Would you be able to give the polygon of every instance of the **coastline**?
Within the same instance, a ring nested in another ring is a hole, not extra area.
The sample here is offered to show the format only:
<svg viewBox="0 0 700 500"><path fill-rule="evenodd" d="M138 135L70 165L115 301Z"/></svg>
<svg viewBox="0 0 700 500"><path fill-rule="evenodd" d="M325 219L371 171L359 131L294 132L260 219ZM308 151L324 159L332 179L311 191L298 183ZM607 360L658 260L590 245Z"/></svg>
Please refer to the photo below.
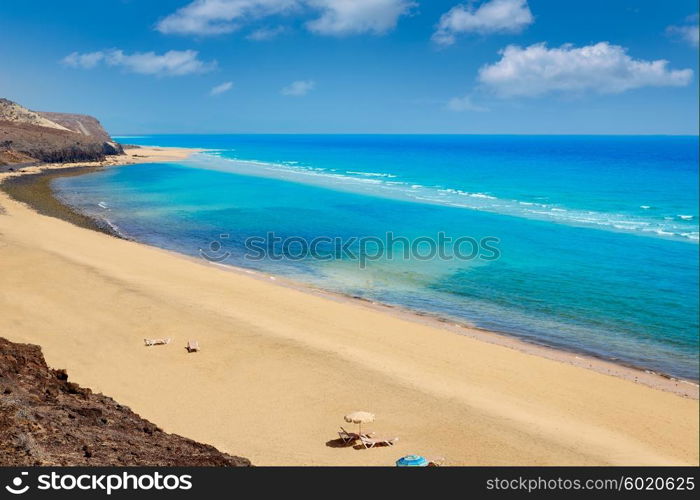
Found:
<svg viewBox="0 0 700 500"><path fill-rule="evenodd" d="M192 148L144 147L128 147L123 155L106 156L104 161L67 163L41 164L7 166L0 170L0 189L8 194L14 199L27 205L40 214L59 218L80 227L97 231L119 238L128 239L102 220L86 215L60 200L49 185L54 178L82 175L112 166L119 166L143 163L176 161L184 159L192 154L203 150Z"/></svg>
<svg viewBox="0 0 700 500"><path fill-rule="evenodd" d="M397 308L324 291L280 278L271 283L270 275L229 266L220 266L133 242L108 237L40 215L2 194L0 201L10 219L23 219L45 228L56 245L48 249L44 240L35 248L28 244L33 236L14 222L0 221L0 253L4 246L18 247L29 254L45 251L49 257L83 267L78 274L93 280L106 275L151 300L156 289L181 304L216 316L216 332L228 331L226 318L243 330L256 330L257 344L244 332L231 339L215 334L217 340L236 351L236 342L248 342L250 350L269 358L274 349L262 349L260 345L282 343L293 351L302 349L307 363L299 367L294 361L268 360L276 368L293 364L298 377L313 376L315 371L307 362L313 359L327 369L338 364L344 365L340 372L351 377L358 368L371 372L374 383L385 389L390 387L404 397L377 389L385 397L410 407L409 393L417 394L448 414L468 421L490 437L480 443L497 442L509 449L507 438L528 444L530 453L515 448L499 455L480 448L475 463L534 464L548 447L547 463L697 463L697 421L689 415L697 415L697 385L603 360L529 343L509 336L481 330ZM46 347L47 359L77 365L81 383L110 392L121 391L129 401L159 424L164 421L184 434L251 456L258 463L348 463L344 450L322 449L323 459L317 462L310 455L285 455L281 462L269 451L276 443L249 452L207 430L196 428L196 421L188 426L181 418L164 416L144 394L152 391L122 386L92 362L78 359L68 348L42 336L41 331L20 328L20 334L13 333L12 323L1 324L12 340L31 341ZM182 368L168 358L169 351L144 352L137 334L112 332L110 339L129 351L136 350L143 361L153 352L171 376L172 369ZM124 163L172 161L186 157L189 150L166 151L166 148L142 148L129 151ZM414 418L410 426L403 426L402 443L372 455L351 452L351 462L398 456L407 440L409 449L427 454L429 450L412 448L411 431L422 427ZM200 286L193 288L205 297L188 298L182 284L189 281L179 281L174 276L150 275L151 267L161 267L161 260L175 276L177 265ZM338 418L348 409L342 400L345 386L356 385L347 377L327 376L326 388L340 400L326 403L338 406ZM674 444L646 443L642 430L646 425L656 425L670 433L672 423L684 430L675 430ZM99 256L79 249L74 254L65 244L69 233L87 246L99 250L111 262L99 262ZM451 456L448 435L435 450L451 462L463 463L465 450ZM636 425L619 416L601 415L626 409L621 400L638 409ZM84 334L65 333L63 339L70 344L95 346L95 339L86 339ZM317 399L317 386L287 387L294 394ZM16 323L23 324L23 317L10 310L18 304L8 297L0 305ZM349 394L358 405L368 406L367 410L384 403L362 398L361 394ZM251 303L245 291L254 289L259 291L258 299L271 296L266 305ZM148 327L172 328L161 315L157 321L138 326L139 333ZM65 175L79 173L85 170L69 170L76 165L49 166L48 172L63 170ZM329 440L339 421L325 422L320 430ZM243 305L260 310L255 314L221 311ZM235 302L227 302L210 289L214 281L229 292L222 294ZM42 167L26 167L21 173L0 174L0 179L44 170ZM584 415L569 415L572 406L584 411L588 407L600 420ZM561 438L584 441L583 446L564 446ZM217 354L219 362L237 356L225 350ZM589 408L597 400L597 391L606 402L601 408ZM420 406L415 408L440 419L439 412ZM133 256L134 262L122 260L124 270L116 270L117 260ZM99 348L101 361L115 355ZM291 326L276 315L292 314ZM175 389L169 395L183 403L183 396ZM421 435L422 446L430 446L430 436ZM506 436L489 431L489 421ZM168 282L176 291L163 290L161 284ZM408 369L412 363L420 370L413 376ZM221 378L226 367L212 367ZM390 430L401 426L396 414ZM458 434L468 432L442 422ZM256 391L250 392L251 404L255 404ZM229 386L219 379L218 390ZM619 443L606 443L606 441L617 436ZM172 409L172 403L154 398ZM563 436L555 436L551 429L558 429ZM380 363L376 366L368 364L368 358ZM360 328L369 326L374 335ZM581 391L582 401L578 401L576 391ZM387 408L389 414L401 406ZM262 430L270 431L267 420ZM378 423L384 421L378 409ZM357 314L357 327L351 319ZM108 165L120 164L115 158ZM197 361L197 368L208 371ZM331 330L340 328L341 336ZM196 378L203 384L208 378Z"/></svg>
<svg viewBox="0 0 700 500"><path fill-rule="evenodd" d="M680 378L664 373L580 351L530 341L515 334L504 333L485 329L454 319L427 312L417 311L397 305L383 303L328 290L309 284L292 280L281 276L272 276L276 285L286 287L338 301L347 301L407 320L417 322L523 352L620 378L693 399L700 399L700 387L697 381ZM107 161L99 164L85 163L74 163L37 165L35 170L25 169L5 180L0 172L0 191L6 192L14 199L26 204L39 213L61 219L81 227L126 240L130 239L100 219L86 215L60 200L49 186L54 178L86 174L104 167L186 159L190 155L203 150L192 148L174 148L154 146L128 149L124 157L108 157ZM242 273L264 280L271 280L269 273L221 263L208 263L229 272ZM170 252L180 257L202 262L188 255Z"/></svg>
<svg viewBox="0 0 700 500"><path fill-rule="evenodd" d="M92 166L76 166L55 170L48 170L11 177L2 182L1 189L11 196L12 198L29 206L40 214L62 219L79 227L102 232L114 237L123 238L123 236L113 229L109 225L75 210L55 196L50 184L55 178L81 175L91 172L98 171L100 167Z"/></svg>

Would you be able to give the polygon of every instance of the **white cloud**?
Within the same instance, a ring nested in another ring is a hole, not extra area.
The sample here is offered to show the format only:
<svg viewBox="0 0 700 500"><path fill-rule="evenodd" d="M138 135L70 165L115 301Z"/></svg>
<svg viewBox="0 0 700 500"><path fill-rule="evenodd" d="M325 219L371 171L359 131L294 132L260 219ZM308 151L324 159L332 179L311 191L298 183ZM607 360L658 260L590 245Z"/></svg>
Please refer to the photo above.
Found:
<svg viewBox="0 0 700 500"><path fill-rule="evenodd" d="M73 52L61 60L66 65L72 67L89 69L98 65L104 58L104 53L100 51L82 54L77 52Z"/></svg>
<svg viewBox="0 0 700 500"><path fill-rule="evenodd" d="M298 11L307 11L320 12L320 16L308 22L306 27L312 32L325 35L342 35L364 33L382 34L395 27L399 17L409 12L411 8L417 5L413 0L195 0L157 22L156 29L162 33L190 35L217 35L231 32L252 21L263 18ZM256 40L263 40L278 34L264 28L251 34L249 38Z"/></svg>
<svg viewBox="0 0 700 500"><path fill-rule="evenodd" d="M160 32L168 34L201 35L215 35L233 32L243 24L253 19L284 13L297 8L301 5L301 0L195 0L166 17L157 23L156 28Z"/></svg>
<svg viewBox="0 0 700 500"><path fill-rule="evenodd" d="M465 96L452 98L447 104L447 109L457 112L473 111L477 112L481 112L488 111L488 108L475 104L470 95Z"/></svg>
<svg viewBox="0 0 700 500"><path fill-rule="evenodd" d="M153 52L138 52L131 54L125 54L122 50L113 49L109 50L82 54L75 51L61 61L68 66L88 69L93 68L100 64L111 66L121 67L130 72L141 74L164 76L179 76L210 71L216 67L216 61L205 62L198 59L198 52L193 50L178 51L172 50L159 55Z"/></svg>
<svg viewBox="0 0 700 500"><path fill-rule="evenodd" d="M289 96L303 96L307 94L315 88L315 82L311 80L302 80L298 81L295 81L281 90L281 94Z"/></svg>
<svg viewBox="0 0 700 500"><path fill-rule="evenodd" d="M233 88L233 82L229 81L230 82L225 82L214 87L210 90L210 95L213 96L219 95L224 93L227 92Z"/></svg>
<svg viewBox="0 0 700 500"><path fill-rule="evenodd" d="M307 28L314 33L325 35L343 35L365 33L381 34L395 28L399 17L406 14L418 4L410 0L308 0L309 5L322 11L320 17L307 23Z"/></svg>
<svg viewBox="0 0 700 500"><path fill-rule="evenodd" d="M666 60L649 61L630 58L625 48L604 42L600 42L596 44L577 48L569 44L550 49L543 43L535 44L525 48L513 45L506 47L501 53L501 59L495 63L480 68L478 78L480 82L502 97L517 96L537 96L553 92L580 92L589 91L601 93L617 93L636 88L650 86L684 86L690 83L694 72L690 69L670 70Z"/></svg>
<svg viewBox="0 0 700 500"><path fill-rule="evenodd" d="M286 28L283 26L278 26L276 27L266 27L258 29L249 34L246 38L250 40L259 41L267 41L271 40L275 38L286 31Z"/></svg>
<svg viewBox="0 0 700 500"><path fill-rule="evenodd" d="M526 0L491 0L481 4L478 8L474 7L473 2L455 6L441 17L437 29L432 38L437 43L444 45L454 44L457 34L464 33L483 33L516 32L533 23L534 19Z"/></svg>
<svg viewBox="0 0 700 500"><path fill-rule="evenodd" d="M700 40L700 28L698 22L698 14L695 14L686 18L686 24L680 25L675 25L667 27L667 33L672 36L677 37L692 46L698 48Z"/></svg>

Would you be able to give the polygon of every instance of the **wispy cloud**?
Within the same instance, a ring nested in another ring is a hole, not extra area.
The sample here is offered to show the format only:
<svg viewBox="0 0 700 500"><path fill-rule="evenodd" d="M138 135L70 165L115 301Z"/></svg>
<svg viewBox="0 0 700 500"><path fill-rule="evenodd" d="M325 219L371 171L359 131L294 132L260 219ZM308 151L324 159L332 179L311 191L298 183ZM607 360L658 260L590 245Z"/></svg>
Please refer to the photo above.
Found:
<svg viewBox="0 0 700 500"><path fill-rule="evenodd" d="M103 61L105 57L105 53L101 51L94 52L81 54L77 52L74 52L63 58L62 61L65 65L72 67L88 69L93 68Z"/></svg>
<svg viewBox="0 0 700 500"><path fill-rule="evenodd" d="M247 35L246 38L250 40L257 41L267 41L272 40L276 38L288 30L283 26L277 26L275 27L266 27L260 28Z"/></svg>
<svg viewBox="0 0 700 500"><path fill-rule="evenodd" d="M450 45L455 43L457 35L463 33L482 33L517 32L534 22L534 18L529 8L527 0L488 0L477 7L471 2L455 6L441 17L437 29L432 38L434 42L443 45Z"/></svg>
<svg viewBox="0 0 700 500"><path fill-rule="evenodd" d="M130 72L141 74L161 76L180 76L199 73L203 73L213 70L216 66L216 61L205 62L198 58L198 52L193 50L178 51L172 50L159 55L154 52L138 52L127 54L118 49L110 49L110 50L85 53L74 52L62 59L63 64L77 68L92 69L102 64L114 67L121 67Z"/></svg>
<svg viewBox="0 0 700 500"><path fill-rule="evenodd" d="M457 112L465 112L469 111L476 112L484 112L489 111L488 108L474 103L471 96L467 95L466 96L453 98L447 102L447 109Z"/></svg>
<svg viewBox="0 0 700 500"><path fill-rule="evenodd" d="M214 96L219 95L229 91L233 88L233 82L229 81L228 81L213 87L210 91L209 95Z"/></svg>
<svg viewBox="0 0 700 500"><path fill-rule="evenodd" d="M549 48L543 43L535 44L524 48L514 45L506 47L501 53L501 59L495 63L483 66L479 71L479 81L502 97L525 96L538 96L554 92L568 92L579 93L587 91L599 93L618 93L637 88L651 86L684 86L689 84L693 76L692 69L670 70L667 60L646 61L630 57L624 47L612 45L607 42L600 42L596 44L577 48L569 44L556 48Z"/></svg>
<svg viewBox="0 0 700 500"><path fill-rule="evenodd" d="M281 94L288 96L294 96L298 97L307 95L309 92L315 88L315 82L311 80L302 80L298 81L295 81L281 90Z"/></svg>
<svg viewBox="0 0 700 500"><path fill-rule="evenodd" d="M193 35L217 35L231 32L237 30L244 24L252 20L291 11L301 6L301 0L195 0L159 21L155 27L159 32L170 34Z"/></svg>
<svg viewBox="0 0 700 500"><path fill-rule="evenodd" d="M693 47L698 48L700 40L700 27L698 21L698 13L685 18L685 24L668 26L666 30L667 34L677 38L687 43Z"/></svg>
<svg viewBox="0 0 700 500"><path fill-rule="evenodd" d="M382 34L396 27L399 17L408 13L417 4L410 0L307 0L310 6L321 10L321 16L307 23L307 28L317 34L338 36L363 33Z"/></svg>
<svg viewBox="0 0 700 500"><path fill-rule="evenodd" d="M411 0L195 0L162 19L156 24L156 29L162 33L171 34L208 36L230 33L256 20L269 17L297 13L314 17L305 24L309 30L318 34L335 36L364 33L383 34L396 26L399 17L406 14L418 4ZM255 40L264 40L279 34L264 28L249 34L248 38Z"/></svg>

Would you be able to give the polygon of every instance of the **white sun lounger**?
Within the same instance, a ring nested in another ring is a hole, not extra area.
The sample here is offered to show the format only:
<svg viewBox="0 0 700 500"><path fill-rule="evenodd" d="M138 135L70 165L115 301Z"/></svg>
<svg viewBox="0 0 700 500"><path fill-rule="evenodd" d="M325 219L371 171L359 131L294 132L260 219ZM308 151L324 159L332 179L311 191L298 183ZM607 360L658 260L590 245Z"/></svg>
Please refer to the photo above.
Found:
<svg viewBox="0 0 700 500"><path fill-rule="evenodd" d="M157 339L144 339L145 346L166 345L170 343L172 339L170 338L161 338Z"/></svg>
<svg viewBox="0 0 700 500"><path fill-rule="evenodd" d="M200 350L199 345L197 340L189 340L186 347L187 351L191 353L192 352L196 352Z"/></svg>
<svg viewBox="0 0 700 500"><path fill-rule="evenodd" d="M397 437L390 438L372 437L363 434L360 435L360 439L365 448L369 449L377 445L382 445L393 446L400 439Z"/></svg>

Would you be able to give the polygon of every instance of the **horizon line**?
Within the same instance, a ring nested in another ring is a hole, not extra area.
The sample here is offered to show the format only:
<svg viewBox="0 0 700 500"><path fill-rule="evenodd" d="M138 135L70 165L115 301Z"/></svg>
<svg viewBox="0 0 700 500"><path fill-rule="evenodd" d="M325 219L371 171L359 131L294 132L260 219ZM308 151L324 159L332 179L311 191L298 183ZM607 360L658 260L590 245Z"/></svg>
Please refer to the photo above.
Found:
<svg viewBox="0 0 700 500"><path fill-rule="evenodd" d="M145 132L141 133L113 133L111 137L132 137L162 135L325 135L329 136L336 135L376 135L397 136L402 135L431 136L573 136L602 136L647 137L691 137L700 138L700 133L451 133L429 132L156 132L148 133Z"/></svg>

